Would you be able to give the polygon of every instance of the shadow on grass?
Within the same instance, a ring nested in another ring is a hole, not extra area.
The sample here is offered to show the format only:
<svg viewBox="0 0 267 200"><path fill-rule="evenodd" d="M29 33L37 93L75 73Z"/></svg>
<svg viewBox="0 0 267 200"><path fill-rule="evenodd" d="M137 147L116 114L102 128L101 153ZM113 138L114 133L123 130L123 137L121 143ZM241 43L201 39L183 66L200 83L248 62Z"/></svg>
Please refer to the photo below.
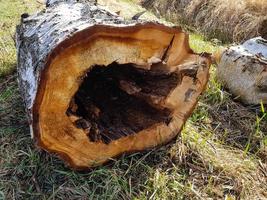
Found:
<svg viewBox="0 0 267 200"><path fill-rule="evenodd" d="M214 88L216 87L214 83L209 85L206 93L202 96L198 107L191 118L195 124L195 125L208 134L211 134L217 138L219 142L229 146L243 150L246 153L251 153L266 161L267 153L266 149L267 145L267 118L266 105L244 105L232 96L223 88Z"/></svg>

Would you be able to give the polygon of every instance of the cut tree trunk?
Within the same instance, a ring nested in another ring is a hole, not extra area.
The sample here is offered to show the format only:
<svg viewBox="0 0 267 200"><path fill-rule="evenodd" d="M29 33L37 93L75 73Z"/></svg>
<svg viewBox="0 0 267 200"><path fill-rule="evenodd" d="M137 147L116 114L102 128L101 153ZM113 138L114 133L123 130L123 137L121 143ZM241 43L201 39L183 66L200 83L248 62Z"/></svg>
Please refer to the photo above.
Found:
<svg viewBox="0 0 267 200"><path fill-rule="evenodd" d="M258 104L262 103L267 104L267 41L260 37L259 37L248 40L243 45L233 46L225 50L223 53L217 69L217 75L219 80L239 99L246 104Z"/></svg>
<svg viewBox="0 0 267 200"><path fill-rule="evenodd" d="M207 82L210 59L208 54L195 54L190 48L188 42L188 35L176 27L169 27L154 22L128 21L99 7L94 2L58 1L52 0L47 3L46 10L32 16L22 15L21 22L17 29L18 72L20 89L26 104L32 135L40 147L51 152L55 152L71 166L77 169L92 167L102 164L123 153L145 150L171 141L178 133L196 105L198 97L204 89Z"/></svg>

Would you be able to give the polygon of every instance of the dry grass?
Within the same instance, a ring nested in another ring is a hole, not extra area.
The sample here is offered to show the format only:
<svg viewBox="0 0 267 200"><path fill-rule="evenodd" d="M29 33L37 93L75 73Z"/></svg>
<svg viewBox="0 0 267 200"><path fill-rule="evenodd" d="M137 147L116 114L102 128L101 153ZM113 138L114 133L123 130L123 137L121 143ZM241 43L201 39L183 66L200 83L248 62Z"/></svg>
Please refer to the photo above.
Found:
<svg viewBox="0 0 267 200"><path fill-rule="evenodd" d="M184 128L181 135L172 144L147 152L124 156L105 166L97 168L91 171L81 173L75 172L65 167L64 163L55 156L47 153L35 147L30 137L22 100L20 96L16 81L16 74L11 75L0 78L0 199L118 199L182 199L224 199L228 200L241 199L249 200L260 199L267 199L267 172L267 111L261 107L247 107L235 101L231 97L216 80L214 69L212 66L210 82L207 89L201 98L198 106ZM106 5L114 11L123 10L129 17L143 9L125 0L111 0L107 1L101 0L101 4ZM206 51L213 52L219 48L212 43L205 41L198 35L190 34L190 44L193 49L198 52ZM147 13L143 17L150 18L151 13ZM15 59L10 62L15 63Z"/></svg>
<svg viewBox="0 0 267 200"><path fill-rule="evenodd" d="M188 123L182 134L182 143L177 142L174 147L173 154L177 161L177 156L181 155L179 163L183 164L185 169L191 170L189 173L188 181L193 182L195 190L202 199L207 199L212 197L218 199L223 199L226 195L231 196L237 199L265 199L267 194L267 187L264 183L267 181L265 172L267 168L266 164L259 163L258 160L244 154L242 150L234 148L221 144L219 140L216 140L216 136L204 137L198 134L205 134L192 124ZM177 152L181 152L183 148L182 154L177 154Z"/></svg>
<svg viewBox="0 0 267 200"><path fill-rule="evenodd" d="M265 0L245 0L246 8L250 11L255 13L259 15L267 15L266 13L267 7L267 1Z"/></svg>
<svg viewBox="0 0 267 200"><path fill-rule="evenodd" d="M144 0L143 4L145 7L154 9L154 11L158 12L175 22L178 22L192 26L203 33L209 38L217 38L225 42L234 41L239 42L260 35L267 37L267 13L266 15L267 4L267 0L237 0L235 1L229 0L168 0Z"/></svg>

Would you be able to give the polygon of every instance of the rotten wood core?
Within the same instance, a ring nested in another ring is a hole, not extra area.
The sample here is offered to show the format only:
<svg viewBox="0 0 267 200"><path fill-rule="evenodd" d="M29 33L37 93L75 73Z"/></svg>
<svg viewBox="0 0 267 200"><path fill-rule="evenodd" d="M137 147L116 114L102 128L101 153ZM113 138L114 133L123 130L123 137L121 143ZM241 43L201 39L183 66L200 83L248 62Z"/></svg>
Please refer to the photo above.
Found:
<svg viewBox="0 0 267 200"><path fill-rule="evenodd" d="M33 136L38 146L50 152L55 152L70 165L76 169L81 169L98 166L124 153L146 150L169 142L176 137L193 110L208 81L210 60L209 55L205 54L196 54L189 48L188 35L178 27L169 27L155 22L128 21L99 7L90 1L62 0L50 1L46 10L35 15L23 18L17 29L18 69L20 89L25 102Z"/></svg>
<svg viewBox="0 0 267 200"><path fill-rule="evenodd" d="M138 69L134 64L127 64L121 65L113 63L107 66L94 66L85 76L82 83L71 102L70 106L67 111L68 116L76 116L78 119L74 122L77 128L83 128L87 133L90 141L95 142L101 141L107 144L122 137L137 133L158 123L163 122L168 125L171 120L171 110L165 108L161 109L157 107L157 103L168 96L181 80L181 74L176 72L168 74L158 73L152 70Z"/></svg>

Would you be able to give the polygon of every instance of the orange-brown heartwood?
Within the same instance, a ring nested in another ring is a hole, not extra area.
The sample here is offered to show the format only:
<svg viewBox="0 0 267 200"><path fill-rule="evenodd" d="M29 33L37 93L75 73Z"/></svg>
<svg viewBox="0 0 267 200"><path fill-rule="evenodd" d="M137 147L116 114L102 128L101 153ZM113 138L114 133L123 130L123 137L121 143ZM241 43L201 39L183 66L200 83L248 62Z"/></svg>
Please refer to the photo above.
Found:
<svg viewBox="0 0 267 200"><path fill-rule="evenodd" d="M30 16L26 14L22 15L21 23L17 28L17 43L19 83L22 95L26 104L32 135L38 146L50 152L55 152L71 166L76 169L83 169L100 165L123 153L140 151L167 143L177 136L183 125L192 112L199 96L205 88L209 74L210 59L208 53L196 54L190 49L187 34L177 27L170 27L154 22L147 22L135 20L125 20L116 15L99 7L93 2L78 2L74 0L62 1L47 2L47 8L43 12Z"/></svg>

